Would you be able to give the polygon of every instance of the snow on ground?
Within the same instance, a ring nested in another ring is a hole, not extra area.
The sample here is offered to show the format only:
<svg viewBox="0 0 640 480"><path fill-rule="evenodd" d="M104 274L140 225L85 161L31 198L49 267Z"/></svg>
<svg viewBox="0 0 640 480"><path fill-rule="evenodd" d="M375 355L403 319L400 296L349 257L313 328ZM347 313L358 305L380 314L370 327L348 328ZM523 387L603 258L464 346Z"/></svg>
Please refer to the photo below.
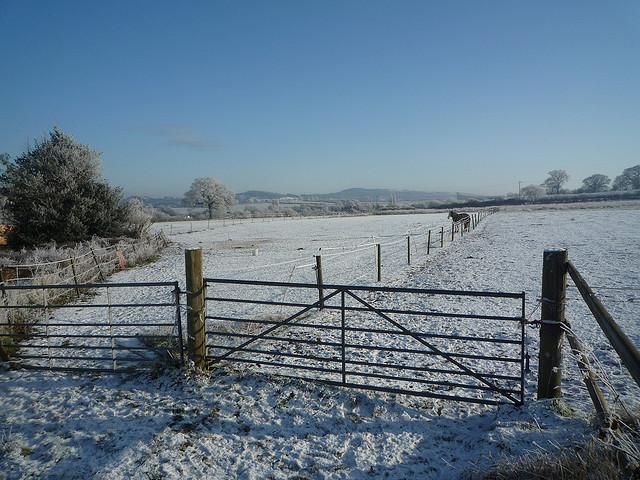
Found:
<svg viewBox="0 0 640 480"><path fill-rule="evenodd" d="M560 417L548 402L534 402L537 330L528 329L533 371L527 375L526 406L489 406L330 387L262 375L254 365L232 365L214 370L209 380L174 371L97 377L14 371L0 373L0 473L10 478L129 478L226 477L235 478L457 478L474 465L482 467L501 455L514 455L555 444L567 445L590 433L588 397L568 357L565 397L578 410L574 417ZM538 306L543 248L568 247L571 259L589 282L598 287L640 288L640 241L636 235L640 211L640 210L503 212L486 218L474 232L426 257L426 229L446 224L444 216L425 215L244 223L171 236L178 244L168 249L157 263L117 274L111 281L183 280L183 247L203 247L206 276L301 281L315 281L310 262L321 246L329 282L373 284L373 250L368 243L383 242L383 284L433 288L526 291L528 314ZM566 310L576 332L592 349L619 393L630 404L640 396L574 291ZM603 301L635 343L639 343L638 290L601 290ZM504 333L466 322L462 330L449 326L448 332L464 333L478 329L484 335L500 336ZM406 231L415 233L413 263L406 266ZM386 299L391 305L408 306L416 299ZM349 314L355 323L380 321ZM428 308L444 308L443 304L422 300ZM327 255L360 250L335 257Z"/></svg>

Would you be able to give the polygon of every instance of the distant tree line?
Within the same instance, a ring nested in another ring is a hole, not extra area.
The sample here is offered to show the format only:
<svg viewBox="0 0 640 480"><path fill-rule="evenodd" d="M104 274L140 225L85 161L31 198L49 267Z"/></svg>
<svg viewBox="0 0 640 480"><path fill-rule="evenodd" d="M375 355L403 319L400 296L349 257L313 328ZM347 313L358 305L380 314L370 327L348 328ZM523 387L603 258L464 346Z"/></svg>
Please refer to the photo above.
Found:
<svg viewBox="0 0 640 480"><path fill-rule="evenodd" d="M640 190L640 165L637 165L624 169L622 173L615 178L612 185L610 178L606 175L598 173L589 176L583 179L580 187L574 190L569 190L562 188L570 178L568 174L565 170L558 169L549 171L548 176L541 185L527 185L520 190L519 195L522 199L534 202L538 200L544 195L574 194L589 193L597 193L611 191L625 191Z"/></svg>

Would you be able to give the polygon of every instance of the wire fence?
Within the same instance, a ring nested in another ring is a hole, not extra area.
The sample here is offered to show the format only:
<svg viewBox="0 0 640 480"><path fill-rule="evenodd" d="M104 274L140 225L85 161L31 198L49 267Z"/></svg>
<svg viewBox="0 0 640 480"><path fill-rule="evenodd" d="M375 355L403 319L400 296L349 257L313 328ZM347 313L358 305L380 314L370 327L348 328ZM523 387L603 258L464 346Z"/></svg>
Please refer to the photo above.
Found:
<svg viewBox="0 0 640 480"><path fill-rule="evenodd" d="M424 261L431 255L457 241L472 231L484 219L498 210L490 209L470 213L467 221L453 222L446 226L428 225L413 229L402 234L388 235L341 237L341 240L354 240L350 245L333 245L320 247L312 255L306 254L258 265L240 266L223 254L213 259L211 272L217 277L237 280L270 281L316 284L321 288L323 284L340 284L345 286L370 285L381 282L388 284L409 274L412 267ZM260 301L299 302L303 300L297 297L302 291L283 286L273 289L245 292ZM220 296L236 293L233 289L245 290L250 287L217 283L215 287ZM241 306L245 315L265 315L261 304L247 304ZM278 311L269 315L279 315ZM243 263L249 260L245 257Z"/></svg>
<svg viewBox="0 0 640 480"><path fill-rule="evenodd" d="M75 249L64 250L66 258L58 260L7 265L0 267L0 302L4 305L27 305L37 303L41 300L41 294L46 296L48 304L53 307L62 305L86 292L81 285L107 281L107 277L113 273L145 262L157 256L158 252L168 244L165 236L158 234L132 242L123 240L111 245L102 245L96 241L90 242ZM0 309L0 334L27 333L38 321L38 317L28 309L6 309ZM52 287L38 290L15 288L22 286L46 286Z"/></svg>
<svg viewBox="0 0 640 480"><path fill-rule="evenodd" d="M366 216L366 214L358 215L316 215L312 216L292 215L274 212L272 215L264 215L253 217L245 217L201 220L199 219L158 222L154 224L156 232L171 236L185 234L202 232L213 229L230 226L253 223L262 223L280 221L311 220L315 219L344 218L354 216Z"/></svg>
<svg viewBox="0 0 640 480"><path fill-rule="evenodd" d="M424 226L404 234L368 236L342 237L342 240L362 240L356 244L322 247L318 248L317 253L311 257L307 255L276 262L242 268L236 268L223 265L216 269L216 276L226 277L250 274L260 276L262 272L270 275L272 280L274 275L279 277L288 276L299 276L301 270L307 270L306 278L297 278L296 281L309 280L315 278L318 267L317 257L321 257L322 273L326 281L334 281L349 284L362 277L375 281L382 276L382 270L389 271L399 270L405 266L410 265L459 239L471 231L486 217L496 212L496 208L470 213L469 220L454 222L446 226Z"/></svg>
<svg viewBox="0 0 640 480"><path fill-rule="evenodd" d="M363 213L312 215L308 216L300 215L288 215L281 212L275 212L269 215L264 215L255 217L239 218L207 219L203 220L199 219L172 221L162 221L154 223L152 227L156 233L161 233L169 236L203 232L224 227L255 223L265 223L281 221L290 222L299 221L335 219L359 217L370 217L371 213ZM497 211L497 208L488 208L477 212L479 214L482 212ZM384 214L380 216L395 215L393 214ZM368 238L366 237L350 237L353 238ZM406 214L410 212L402 212Z"/></svg>

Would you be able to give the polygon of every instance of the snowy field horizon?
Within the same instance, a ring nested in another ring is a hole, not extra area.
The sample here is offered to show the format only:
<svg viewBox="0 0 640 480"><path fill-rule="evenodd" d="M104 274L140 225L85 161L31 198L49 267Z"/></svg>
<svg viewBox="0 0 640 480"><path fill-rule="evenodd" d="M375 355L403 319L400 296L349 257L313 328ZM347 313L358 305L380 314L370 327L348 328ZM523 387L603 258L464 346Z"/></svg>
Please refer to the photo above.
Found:
<svg viewBox="0 0 640 480"><path fill-rule="evenodd" d="M0 392L0 472L8 478L164 478L205 476L235 478L465 478L487 469L502 458L570 448L595 434L592 406L573 357L564 349L563 398L573 413L560 412L552 401L536 401L538 330L527 326L527 349L531 355L531 371L525 375L525 404L493 406L341 388L272 376L273 371L247 363L215 368L209 376L177 371L103 376L89 376L42 372L3 371ZM315 255L322 255L324 282L346 285L376 285L375 243L382 244L382 286L526 293L526 318L539 318L543 250L566 247L573 262L632 341L640 345L640 237L640 201L607 204L507 208L485 218L475 230L426 254L429 230L433 238L450 225L446 213L218 222L178 222L153 224L152 231L165 233L171 242L156 262L112 275L109 282L178 281L184 289L184 249L202 248L204 277L315 283ZM568 287L566 315L578 337L587 345L598 375L606 380L606 395L614 407L640 408L640 392L574 288ZM470 321L453 326L433 325L462 335L500 333ZM84 311L71 312L78 323L91 321ZM407 236L411 237L412 264L407 264ZM294 299L294 292L281 291L282 298ZM235 314L253 314L256 310L237 310ZM125 301L141 300L123 293ZM488 346L482 354L497 353ZM135 321L135 314L122 320Z"/></svg>

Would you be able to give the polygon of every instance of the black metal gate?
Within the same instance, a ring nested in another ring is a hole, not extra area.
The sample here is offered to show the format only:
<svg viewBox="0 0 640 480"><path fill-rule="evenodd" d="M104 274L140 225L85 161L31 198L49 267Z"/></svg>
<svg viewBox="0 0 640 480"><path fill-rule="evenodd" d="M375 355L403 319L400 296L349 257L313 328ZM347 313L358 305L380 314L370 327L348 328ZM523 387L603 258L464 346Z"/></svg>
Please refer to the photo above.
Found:
<svg viewBox="0 0 640 480"><path fill-rule="evenodd" d="M207 307L207 358L211 363L232 362L257 365L261 372L335 385L379 391L489 404L510 403L520 405L524 400L525 341L524 320L525 293L486 292L382 287L316 284L220 279L205 279Z"/></svg>
<svg viewBox="0 0 640 480"><path fill-rule="evenodd" d="M180 290L177 282L139 282L66 285L0 285L0 351L12 368L60 371L129 372L168 362L183 363L183 344L180 314Z"/></svg>

